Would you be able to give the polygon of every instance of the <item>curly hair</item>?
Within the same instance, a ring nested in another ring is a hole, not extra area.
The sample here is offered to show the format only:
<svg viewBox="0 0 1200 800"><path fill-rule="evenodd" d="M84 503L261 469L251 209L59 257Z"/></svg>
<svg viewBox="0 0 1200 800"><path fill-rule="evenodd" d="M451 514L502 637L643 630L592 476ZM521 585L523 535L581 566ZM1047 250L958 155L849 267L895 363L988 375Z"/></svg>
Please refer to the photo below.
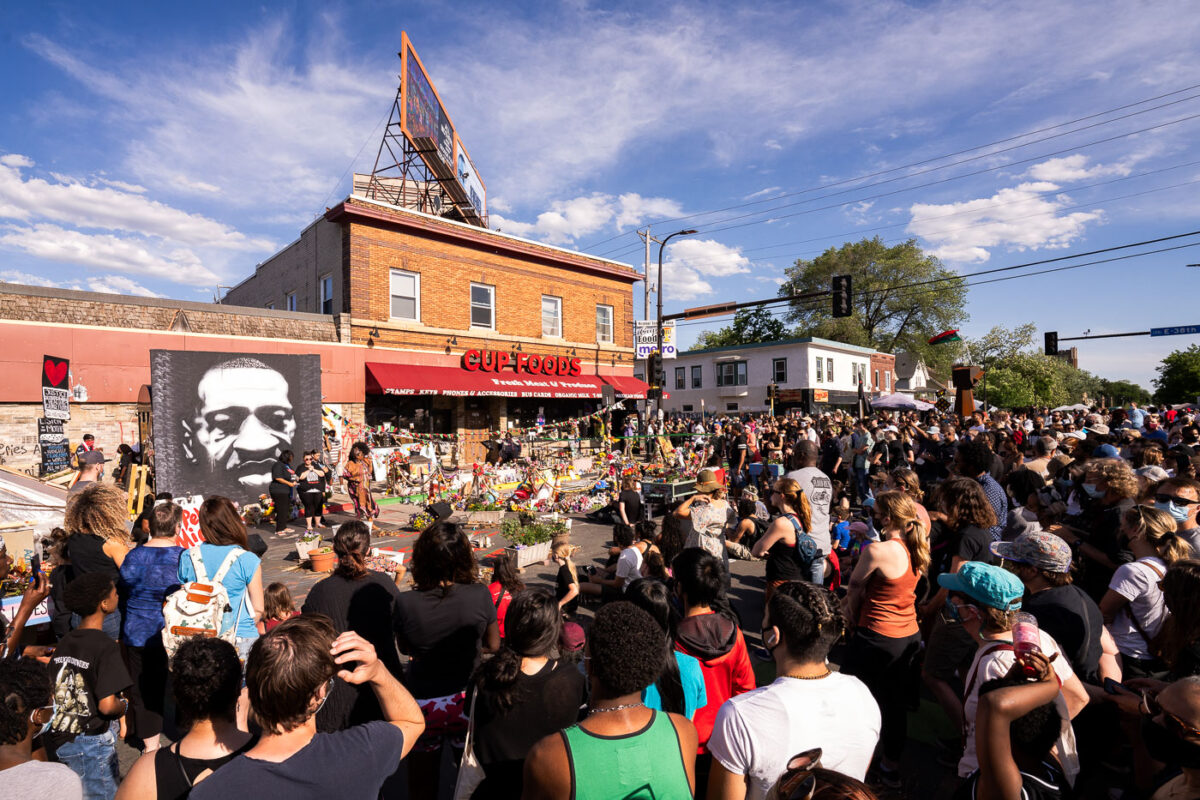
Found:
<svg viewBox="0 0 1200 800"><path fill-rule="evenodd" d="M115 586L115 582L110 574L99 572L93 572L80 575L66 585L63 594L64 603L69 610L82 617L94 614Z"/></svg>
<svg viewBox="0 0 1200 800"><path fill-rule="evenodd" d="M1134 498L1138 492L1138 484L1136 475L1128 463L1120 459L1112 458L1105 458L1089 462L1087 466L1087 475L1094 475L1096 479L1104 481L1108 489L1116 494L1121 498Z"/></svg>
<svg viewBox="0 0 1200 800"><path fill-rule="evenodd" d="M96 482L81 490L67 501L63 523L68 534L94 534L106 540L116 540L128 547L134 546L126 527L128 518L126 495L116 485Z"/></svg>
<svg viewBox="0 0 1200 800"><path fill-rule="evenodd" d="M459 526L453 523L443 521L431 525L422 531L413 547L411 570L416 591L432 591L440 588L444 593L450 588L442 584L474 584L477 579L477 565L473 549L468 538Z"/></svg>
<svg viewBox="0 0 1200 800"><path fill-rule="evenodd" d="M957 449L957 458L965 471L966 476L972 478L979 476L990 469L993 462L994 453L989 446L986 437L976 437L960 444Z"/></svg>
<svg viewBox="0 0 1200 800"><path fill-rule="evenodd" d="M917 515L915 502L902 491L889 491L877 495L875 505L876 512L887 518L903 532L903 539L910 556L913 572L917 574L925 573L931 561L929 533Z"/></svg>
<svg viewBox="0 0 1200 800"><path fill-rule="evenodd" d="M996 514L982 488L978 482L970 478L954 477L939 485L939 500L941 509L946 516L949 527L954 530L959 530L968 525L986 529L997 525Z"/></svg>
<svg viewBox="0 0 1200 800"><path fill-rule="evenodd" d="M609 603L598 610L590 629L588 640L589 660L591 676L598 682L602 699L611 699L639 692L655 682L662 672L664 645L667 635L657 621L647 612L628 601L623 600Z"/></svg>
<svg viewBox="0 0 1200 800"><path fill-rule="evenodd" d="M176 705L188 726L198 721L219 719L233 722L236 716L236 704L241 690L242 670L236 649L228 642L215 638L194 637L184 641L172 660L170 670Z"/></svg>
<svg viewBox="0 0 1200 800"><path fill-rule="evenodd" d="M23 740L27 732L30 711L48 705L51 697L51 682L47 668L35 659L0 660L0 744L13 745Z"/></svg>
<svg viewBox="0 0 1200 800"><path fill-rule="evenodd" d="M836 596L822 587L806 581L789 581L778 586L767 605L770 623L779 629L788 652L794 658L806 663L824 661L834 643L844 634L846 625L841 606Z"/></svg>
<svg viewBox="0 0 1200 800"><path fill-rule="evenodd" d="M787 478L782 478L775 482L771 490L780 495L787 507L794 511L803 531L811 531L812 506L810 502L797 481Z"/></svg>

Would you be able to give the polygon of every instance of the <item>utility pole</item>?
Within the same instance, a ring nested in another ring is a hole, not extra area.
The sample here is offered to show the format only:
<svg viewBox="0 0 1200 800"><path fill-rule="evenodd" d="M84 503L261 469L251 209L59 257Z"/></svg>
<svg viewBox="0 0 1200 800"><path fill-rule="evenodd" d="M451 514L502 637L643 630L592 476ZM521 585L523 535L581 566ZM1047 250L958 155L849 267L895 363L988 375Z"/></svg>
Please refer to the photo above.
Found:
<svg viewBox="0 0 1200 800"><path fill-rule="evenodd" d="M638 235L644 240L644 246L645 250L643 279L644 293L644 299L643 320L650 320L650 281L651 255L650 244L653 239L649 225L644 231L637 231ZM643 403L643 423L648 422L650 411L650 402L648 398ZM647 382L650 383L650 359L646 358L643 367Z"/></svg>

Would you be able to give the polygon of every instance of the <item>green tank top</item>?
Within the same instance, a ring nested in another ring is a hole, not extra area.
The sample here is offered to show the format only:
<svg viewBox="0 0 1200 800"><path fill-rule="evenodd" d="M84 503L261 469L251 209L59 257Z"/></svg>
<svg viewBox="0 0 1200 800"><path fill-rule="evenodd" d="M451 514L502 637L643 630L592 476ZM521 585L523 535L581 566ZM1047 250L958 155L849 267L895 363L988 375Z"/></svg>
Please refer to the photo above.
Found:
<svg viewBox="0 0 1200 800"><path fill-rule="evenodd" d="M572 799L577 800L689 800L694 796L689 788L678 736L668 714L653 711L650 723L639 732L617 737L605 737L590 733L575 725L563 730L572 776Z"/></svg>

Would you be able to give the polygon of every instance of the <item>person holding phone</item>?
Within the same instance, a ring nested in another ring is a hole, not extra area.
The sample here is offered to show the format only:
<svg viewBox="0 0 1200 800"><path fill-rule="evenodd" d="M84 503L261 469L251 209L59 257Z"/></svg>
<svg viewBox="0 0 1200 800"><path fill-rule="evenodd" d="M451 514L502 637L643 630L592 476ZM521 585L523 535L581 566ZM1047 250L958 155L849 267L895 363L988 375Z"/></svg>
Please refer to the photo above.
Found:
<svg viewBox="0 0 1200 800"><path fill-rule="evenodd" d="M316 450L309 450L303 454L303 465L296 475L296 485L304 511L306 530L310 532L323 525L324 495L329 474L328 469L321 463Z"/></svg>

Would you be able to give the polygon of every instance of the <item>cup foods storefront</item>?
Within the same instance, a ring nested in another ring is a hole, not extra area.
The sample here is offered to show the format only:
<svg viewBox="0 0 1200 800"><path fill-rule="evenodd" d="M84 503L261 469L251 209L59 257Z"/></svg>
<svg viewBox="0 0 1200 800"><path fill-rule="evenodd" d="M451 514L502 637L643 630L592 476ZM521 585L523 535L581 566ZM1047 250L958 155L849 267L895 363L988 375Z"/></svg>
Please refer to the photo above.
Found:
<svg viewBox="0 0 1200 800"><path fill-rule="evenodd" d="M491 431L522 430L584 417L604 407L606 393L615 401L645 399L646 383L630 376L600 373L578 356L472 349L463 352L455 366L366 362L365 421L370 427L385 425L419 434L457 434L463 439L463 456L469 461L483 458L482 443Z"/></svg>

